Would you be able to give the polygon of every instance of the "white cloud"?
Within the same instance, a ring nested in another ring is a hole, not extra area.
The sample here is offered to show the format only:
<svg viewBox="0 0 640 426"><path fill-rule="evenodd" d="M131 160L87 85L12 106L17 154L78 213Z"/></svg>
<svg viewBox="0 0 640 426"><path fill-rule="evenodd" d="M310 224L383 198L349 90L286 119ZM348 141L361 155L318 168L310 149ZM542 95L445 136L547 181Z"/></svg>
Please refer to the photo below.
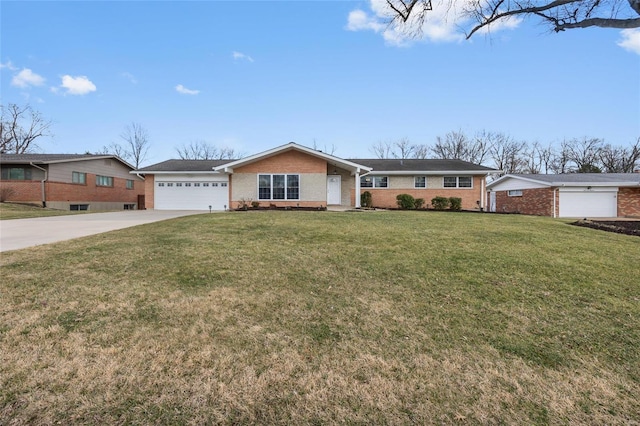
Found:
<svg viewBox="0 0 640 426"><path fill-rule="evenodd" d="M640 54L640 29L626 29L621 31L622 40L620 40L617 44L625 49L635 53Z"/></svg>
<svg viewBox="0 0 640 426"><path fill-rule="evenodd" d="M468 18L463 14L464 6L473 0L433 0L433 10L429 11L424 22L420 23L415 12L406 23L396 22L392 25L389 24L393 15L385 0L370 0L371 15L359 8L349 13L346 29L352 31L371 30L382 35L387 45L406 46L417 40L425 40L433 42L461 42L465 36L461 27L469 23ZM518 26L522 20L518 18L510 18L495 23L483 32L495 32L505 29L512 29Z"/></svg>
<svg viewBox="0 0 640 426"><path fill-rule="evenodd" d="M30 86L40 86L44 84L45 80L43 77L33 72L32 70L25 68L14 76L10 84L17 87L26 88Z"/></svg>
<svg viewBox="0 0 640 426"><path fill-rule="evenodd" d="M137 80L131 73L127 72L123 72L122 71L121 76L127 79L133 84L137 84L138 82Z"/></svg>
<svg viewBox="0 0 640 426"><path fill-rule="evenodd" d="M0 69L6 68L12 71L18 70L17 69L9 59L6 63L0 63Z"/></svg>
<svg viewBox="0 0 640 426"><path fill-rule="evenodd" d="M245 60L249 62L254 62L254 60L252 57L240 52L234 51L232 54L233 59L237 61L238 60Z"/></svg>
<svg viewBox="0 0 640 426"><path fill-rule="evenodd" d="M175 88L175 90L179 93L189 95L196 95L200 93L200 91L198 90L192 90L185 87L181 84L178 84Z"/></svg>
<svg viewBox="0 0 640 426"><path fill-rule="evenodd" d="M63 75L62 78L62 83L60 87L66 89L66 94L77 95L84 95L97 90L95 84L89 80L86 76L79 76L73 77L69 75Z"/></svg>

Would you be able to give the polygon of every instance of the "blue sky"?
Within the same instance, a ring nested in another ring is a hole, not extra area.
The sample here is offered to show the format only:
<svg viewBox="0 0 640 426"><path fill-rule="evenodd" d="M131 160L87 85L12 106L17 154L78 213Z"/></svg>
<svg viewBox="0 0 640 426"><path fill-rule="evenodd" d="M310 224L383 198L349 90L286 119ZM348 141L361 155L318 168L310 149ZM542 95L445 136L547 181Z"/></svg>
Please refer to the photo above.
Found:
<svg viewBox="0 0 640 426"><path fill-rule="evenodd" d="M372 157L372 144L406 138L417 144L430 144L450 131L461 130L470 134L483 130L504 132L517 139L548 144L575 137L598 137L617 145L626 145L640 137L640 33L606 29L584 29L553 33L536 21L512 22L512 27L474 36L471 41L462 40L450 22L438 21L426 30L422 40L405 40L383 25L375 1L175 1L46 2L0 1L0 88L2 104L28 103L52 121L53 138L40 140L41 153L93 153L112 143L118 143L125 126L134 121L147 129L152 146L145 165L177 157L175 147L198 140L252 154L292 141L308 146L335 147L335 154L345 158Z"/></svg>

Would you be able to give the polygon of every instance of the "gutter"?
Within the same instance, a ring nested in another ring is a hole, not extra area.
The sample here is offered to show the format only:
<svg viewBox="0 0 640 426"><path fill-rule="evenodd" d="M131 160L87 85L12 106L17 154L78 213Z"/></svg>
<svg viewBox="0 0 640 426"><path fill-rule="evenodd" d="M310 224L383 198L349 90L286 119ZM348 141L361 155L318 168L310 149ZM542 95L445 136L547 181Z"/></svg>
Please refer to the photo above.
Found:
<svg viewBox="0 0 640 426"><path fill-rule="evenodd" d="M48 173L46 169L36 165L32 162L28 163L33 167L43 171L44 173L44 178L41 182L42 203L42 207L45 208L46 206L46 199L45 182L47 181L48 177Z"/></svg>

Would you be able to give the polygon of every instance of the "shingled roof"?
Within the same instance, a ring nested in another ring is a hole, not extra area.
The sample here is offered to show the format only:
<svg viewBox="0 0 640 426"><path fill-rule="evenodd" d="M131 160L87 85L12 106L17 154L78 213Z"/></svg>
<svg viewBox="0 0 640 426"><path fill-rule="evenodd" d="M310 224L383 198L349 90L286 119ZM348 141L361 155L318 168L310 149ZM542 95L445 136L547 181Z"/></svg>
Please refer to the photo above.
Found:
<svg viewBox="0 0 640 426"><path fill-rule="evenodd" d="M350 159L350 161L372 168L374 172L454 172L483 173L495 172L495 169L456 159Z"/></svg>
<svg viewBox="0 0 640 426"><path fill-rule="evenodd" d="M230 159L224 160L193 160L172 159L139 169L138 172L142 173L159 172L206 172L213 173L213 168L221 165L235 161Z"/></svg>
<svg viewBox="0 0 640 426"><path fill-rule="evenodd" d="M10 154L2 153L0 156L0 163L7 164L26 164L30 163L39 164L46 164L72 162L86 160L109 159L114 159L134 170L134 167L116 155L106 154Z"/></svg>

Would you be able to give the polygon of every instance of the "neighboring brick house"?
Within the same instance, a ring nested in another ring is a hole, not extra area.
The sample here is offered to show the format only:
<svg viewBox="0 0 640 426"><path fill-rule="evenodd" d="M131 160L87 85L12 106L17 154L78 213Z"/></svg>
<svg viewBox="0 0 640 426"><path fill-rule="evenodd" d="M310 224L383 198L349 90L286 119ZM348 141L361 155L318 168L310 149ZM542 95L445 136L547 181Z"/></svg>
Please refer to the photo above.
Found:
<svg viewBox="0 0 640 426"><path fill-rule="evenodd" d="M542 175L530 174L508 174L487 185L490 202L490 211L498 212L517 213L556 217L640 217L640 173L577 173L573 174Z"/></svg>
<svg viewBox="0 0 640 426"><path fill-rule="evenodd" d="M396 195L406 192L417 198L424 198L427 204L436 196L461 197L463 209L482 209L486 203L485 177L496 170L458 160L345 160L292 142L239 160L215 161L193 160L170 160L135 171L145 175L147 208L178 209L220 210L237 207L245 203L258 202L261 206L292 207L324 207L329 206L360 207L360 196L365 190L371 193L374 207L397 208Z"/></svg>
<svg viewBox="0 0 640 426"><path fill-rule="evenodd" d="M116 156L110 155L74 154L0 154L0 195L3 201L18 202L36 204L51 208L65 210L85 210L100 211L144 208L144 179L130 173L135 168Z"/></svg>

